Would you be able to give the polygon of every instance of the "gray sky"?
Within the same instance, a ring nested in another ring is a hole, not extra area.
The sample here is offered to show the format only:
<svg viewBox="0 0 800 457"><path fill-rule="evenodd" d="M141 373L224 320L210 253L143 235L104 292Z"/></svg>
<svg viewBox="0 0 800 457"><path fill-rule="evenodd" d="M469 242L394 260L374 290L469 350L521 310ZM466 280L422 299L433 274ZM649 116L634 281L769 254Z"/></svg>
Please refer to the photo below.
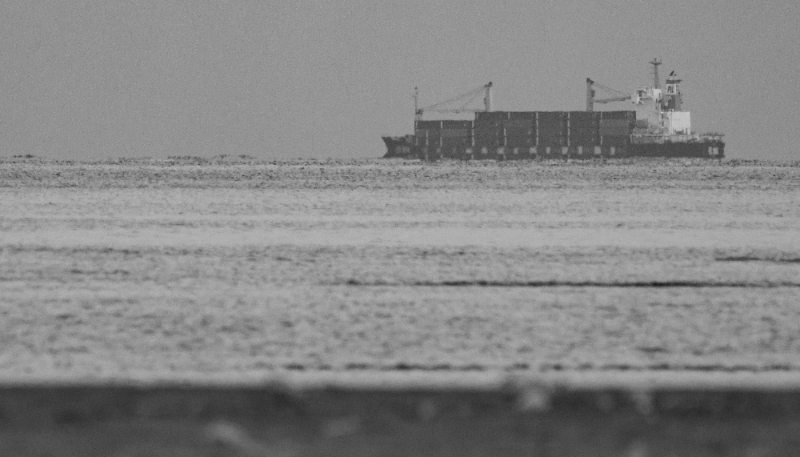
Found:
<svg viewBox="0 0 800 457"><path fill-rule="evenodd" d="M419 86L423 105L439 101L492 80L495 85L495 107L501 110L583 110L586 77L627 92L650 82L648 61L657 56L663 58L662 76L675 69L683 79L684 100L696 130L725 132L728 157L800 160L796 130L800 127L800 3L795 0L627 1L449 1L407 0L402 2L348 1L3 0L0 9L0 155L27 154L73 159L144 156L246 154L262 158L378 157L385 152L380 135L412 132L414 86ZM630 105L620 102L607 109L627 109Z"/></svg>

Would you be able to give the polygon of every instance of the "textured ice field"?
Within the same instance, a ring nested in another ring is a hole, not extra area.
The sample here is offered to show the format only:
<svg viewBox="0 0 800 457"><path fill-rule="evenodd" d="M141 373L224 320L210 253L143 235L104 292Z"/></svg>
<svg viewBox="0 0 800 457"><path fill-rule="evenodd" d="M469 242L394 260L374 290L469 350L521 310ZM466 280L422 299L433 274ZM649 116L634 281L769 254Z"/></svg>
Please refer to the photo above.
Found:
<svg viewBox="0 0 800 457"><path fill-rule="evenodd" d="M0 160L0 380L27 379L256 379L277 373L394 372L532 373L549 372L679 371L795 372L800 364L800 166L728 162L656 161L598 163L460 163L426 164L398 161L264 163L260 162L136 161L82 164Z"/></svg>

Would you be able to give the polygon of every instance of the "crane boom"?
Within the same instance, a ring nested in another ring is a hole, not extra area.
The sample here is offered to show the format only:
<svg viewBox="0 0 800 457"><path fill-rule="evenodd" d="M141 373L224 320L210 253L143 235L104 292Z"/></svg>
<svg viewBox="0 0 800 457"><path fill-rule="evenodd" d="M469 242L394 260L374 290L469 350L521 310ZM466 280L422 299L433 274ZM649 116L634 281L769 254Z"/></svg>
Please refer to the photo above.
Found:
<svg viewBox="0 0 800 457"><path fill-rule="evenodd" d="M630 100L632 96L628 95L630 96L619 97L615 97L602 99L596 99L595 98L594 103L605 103L623 101Z"/></svg>
<svg viewBox="0 0 800 457"><path fill-rule="evenodd" d="M457 109L427 109L423 111L427 112L446 113L451 113L455 114L468 112L485 112L486 110L482 108L480 109L466 109L468 108L461 109L455 108Z"/></svg>
<svg viewBox="0 0 800 457"><path fill-rule="evenodd" d="M587 91L586 96L586 111L593 112L594 103L606 103L630 100L633 96L624 94L624 92L613 89L598 83L588 78L586 80ZM594 85L608 92L619 94L618 96L601 99L595 99L595 91L593 87Z"/></svg>
<svg viewBox="0 0 800 457"><path fill-rule="evenodd" d="M451 113L476 112L487 112L492 110L492 94L491 89L493 84L490 82L477 88L465 93L441 102L421 108L417 108L418 91L415 90L415 113L418 121L424 112ZM465 107L481 95L484 94L484 108L467 108ZM442 107L447 105L451 105L457 102L463 102L460 107L454 108Z"/></svg>

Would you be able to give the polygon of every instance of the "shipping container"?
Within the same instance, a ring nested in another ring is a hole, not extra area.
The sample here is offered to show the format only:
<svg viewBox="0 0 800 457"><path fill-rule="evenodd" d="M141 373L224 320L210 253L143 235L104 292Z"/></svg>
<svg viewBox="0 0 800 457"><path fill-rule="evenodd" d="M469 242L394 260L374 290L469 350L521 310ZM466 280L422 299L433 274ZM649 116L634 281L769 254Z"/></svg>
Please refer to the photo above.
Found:
<svg viewBox="0 0 800 457"><path fill-rule="evenodd" d="M437 130L442 128L442 121L436 120L417 120L415 128L419 130L429 130L433 129Z"/></svg>
<svg viewBox="0 0 800 457"><path fill-rule="evenodd" d="M572 127L569 131L569 137L579 137L596 136L599 129L591 128Z"/></svg>
<svg viewBox="0 0 800 457"><path fill-rule="evenodd" d="M476 136L472 138L475 144L502 144L506 138L502 136Z"/></svg>
<svg viewBox="0 0 800 457"><path fill-rule="evenodd" d="M596 130L600 127L598 122L575 122L569 121L567 126L568 130L572 130L576 129L581 130Z"/></svg>
<svg viewBox="0 0 800 457"><path fill-rule="evenodd" d="M597 131L600 125L596 122L592 123L588 123L576 122L574 123L570 121L568 125L568 131L577 130L582 130L580 131L590 130Z"/></svg>
<svg viewBox="0 0 800 457"><path fill-rule="evenodd" d="M535 133L537 137L544 138L558 137L559 138L567 138L566 132L559 130L558 131L554 130L537 130Z"/></svg>
<svg viewBox="0 0 800 457"><path fill-rule="evenodd" d="M558 128L560 129L544 128L546 129L537 129L535 133L537 137L566 137L567 133L565 129Z"/></svg>
<svg viewBox="0 0 800 457"><path fill-rule="evenodd" d="M532 111L516 111L514 112L509 112L509 119L515 120L524 119L528 119L532 120L536 119L536 113L538 112Z"/></svg>
<svg viewBox="0 0 800 457"><path fill-rule="evenodd" d="M563 146L567 144L566 138L562 137L538 137L536 145L553 146Z"/></svg>
<svg viewBox="0 0 800 457"><path fill-rule="evenodd" d="M438 121L442 123L441 129L471 129L473 123L472 121L456 120L448 120Z"/></svg>
<svg viewBox="0 0 800 457"><path fill-rule="evenodd" d="M503 126L508 129L532 129L534 125L534 121L531 119L512 119L503 121Z"/></svg>
<svg viewBox="0 0 800 457"><path fill-rule="evenodd" d="M567 121L563 119L537 119L535 125L544 126L565 126L567 125Z"/></svg>
<svg viewBox="0 0 800 457"><path fill-rule="evenodd" d="M505 138L500 138L494 137L496 138L473 138L472 141L473 144L479 144L494 145L505 144L506 141Z"/></svg>
<svg viewBox="0 0 800 457"><path fill-rule="evenodd" d="M503 120L484 120L482 121L475 121L473 125L473 129L503 129Z"/></svg>
<svg viewBox="0 0 800 457"><path fill-rule="evenodd" d="M446 129L442 129L440 134L443 138L458 137L462 138L469 137L471 133L471 129L463 129L450 128Z"/></svg>
<svg viewBox="0 0 800 457"><path fill-rule="evenodd" d="M529 137L506 137L504 144L511 146L531 146L536 144L536 139Z"/></svg>
<svg viewBox="0 0 800 457"><path fill-rule="evenodd" d="M442 129L471 129L473 126L473 120L441 120L442 125Z"/></svg>
<svg viewBox="0 0 800 457"><path fill-rule="evenodd" d="M506 145L510 147L529 147L535 144L535 139L528 137L521 137L517 138L506 138Z"/></svg>
<svg viewBox="0 0 800 457"><path fill-rule="evenodd" d="M582 135L580 136L576 135L572 135L568 137L571 144L585 144L589 142L599 143L599 135Z"/></svg>
<svg viewBox="0 0 800 457"><path fill-rule="evenodd" d="M586 146L591 145L600 144L599 138L595 139L596 138L570 138L568 141L568 145L573 146Z"/></svg>
<svg viewBox="0 0 800 457"><path fill-rule="evenodd" d="M475 138L474 145L478 147L492 147L501 146L505 144L505 140L502 138L491 138L493 139L485 138Z"/></svg>
<svg viewBox="0 0 800 457"><path fill-rule="evenodd" d="M537 120L541 122L542 121L558 121L560 122L566 119L566 112L560 111L540 111L536 113L537 115Z"/></svg>
<svg viewBox="0 0 800 457"><path fill-rule="evenodd" d="M567 126L564 122L538 121L536 125L536 129L542 131L540 130L551 131L565 131Z"/></svg>
<svg viewBox="0 0 800 457"><path fill-rule="evenodd" d="M474 144L503 144L505 141L504 137L498 137L472 137Z"/></svg>
<svg viewBox="0 0 800 457"><path fill-rule="evenodd" d="M476 118L475 116L476 121L493 120L503 120L509 118L509 113L504 111L491 111L487 112L483 111L478 111L480 112L476 112Z"/></svg>
<svg viewBox="0 0 800 457"><path fill-rule="evenodd" d="M572 123L578 123L589 124L597 122L600 118L599 112L583 111L571 111L567 113L568 120Z"/></svg>
<svg viewBox="0 0 800 457"><path fill-rule="evenodd" d="M635 111L601 111L601 119L635 119Z"/></svg>
<svg viewBox="0 0 800 457"><path fill-rule="evenodd" d="M513 129L509 128L505 130L505 137L528 137L535 136L533 130L529 129Z"/></svg>
<svg viewBox="0 0 800 457"><path fill-rule="evenodd" d="M491 132L503 132L504 128L502 125L497 125L480 123L476 123L472 130L474 131Z"/></svg>
<svg viewBox="0 0 800 457"><path fill-rule="evenodd" d="M472 143L472 138L452 137L442 137L441 140L441 144L450 146L455 145L468 145Z"/></svg>

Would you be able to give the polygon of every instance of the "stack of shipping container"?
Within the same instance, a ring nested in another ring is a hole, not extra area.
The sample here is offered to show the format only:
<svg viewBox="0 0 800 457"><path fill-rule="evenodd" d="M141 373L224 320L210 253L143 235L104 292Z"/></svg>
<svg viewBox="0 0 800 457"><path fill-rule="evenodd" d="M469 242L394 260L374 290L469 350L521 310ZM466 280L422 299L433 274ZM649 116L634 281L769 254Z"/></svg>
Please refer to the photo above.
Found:
<svg viewBox="0 0 800 457"><path fill-rule="evenodd" d="M567 131L565 121L567 112L536 112L536 132L538 149L540 154L547 155L561 154L562 148L567 145Z"/></svg>
<svg viewBox="0 0 800 457"><path fill-rule="evenodd" d="M633 131L636 119L634 111L607 111L601 113L598 130L600 137L600 144L605 148L614 147L618 149L627 147L630 141L630 135Z"/></svg>
<svg viewBox="0 0 800 457"><path fill-rule="evenodd" d="M492 148L498 148L504 146L504 134L503 123L507 118L508 112L476 112L473 130L474 146L481 148L485 147Z"/></svg>
<svg viewBox="0 0 800 457"><path fill-rule="evenodd" d="M595 146L599 146L599 137L598 132L600 112L578 111L567 112L567 125L569 149L571 154L579 156L594 154Z"/></svg>
<svg viewBox="0 0 800 457"><path fill-rule="evenodd" d="M506 149L504 154L518 158L522 158L530 155L531 149L536 146L535 123L535 112L508 112L508 118L503 121Z"/></svg>
<svg viewBox="0 0 800 457"><path fill-rule="evenodd" d="M439 155L446 157L485 156L482 158L524 158L532 155L545 157L556 155L584 156L613 153L614 149L620 152L629 144L629 138L635 124L635 111L615 111L593 112L582 111L560 112L521 112L493 111L476 113L474 121L462 120L417 120L415 131L415 143L424 154Z"/></svg>
<svg viewBox="0 0 800 457"><path fill-rule="evenodd" d="M442 120L441 141L442 149L463 148L471 145L472 131L472 126L473 122L468 120Z"/></svg>

